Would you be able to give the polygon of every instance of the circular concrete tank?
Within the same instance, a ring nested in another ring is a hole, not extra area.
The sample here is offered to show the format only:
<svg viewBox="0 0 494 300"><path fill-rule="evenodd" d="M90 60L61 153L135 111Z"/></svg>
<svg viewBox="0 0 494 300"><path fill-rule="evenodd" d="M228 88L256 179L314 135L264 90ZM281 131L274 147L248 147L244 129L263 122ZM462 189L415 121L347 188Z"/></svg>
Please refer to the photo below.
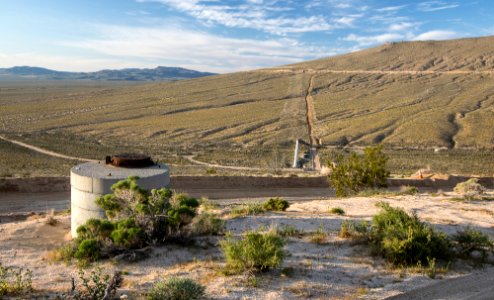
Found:
<svg viewBox="0 0 494 300"><path fill-rule="evenodd" d="M132 176L139 176L139 186L148 190L169 187L170 181L169 168L165 165L154 164L147 167L135 167L129 168L119 167L112 165L110 160L109 164L91 162L78 165L71 169L71 233L73 238L77 236L76 229L90 218L106 218L105 213L95 202L99 196L112 193L111 186L117 182Z"/></svg>

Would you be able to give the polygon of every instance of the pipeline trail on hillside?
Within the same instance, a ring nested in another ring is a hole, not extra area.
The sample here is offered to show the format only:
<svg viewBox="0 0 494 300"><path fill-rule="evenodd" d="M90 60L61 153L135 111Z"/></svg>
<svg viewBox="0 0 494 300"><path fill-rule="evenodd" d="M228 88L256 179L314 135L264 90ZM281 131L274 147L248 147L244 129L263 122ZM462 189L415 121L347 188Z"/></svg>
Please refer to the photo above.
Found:
<svg viewBox="0 0 494 300"><path fill-rule="evenodd" d="M312 96L313 84L314 79L316 75L312 74L309 81L305 96L306 110L306 118L308 130L308 134L310 145L310 157L313 163L312 168L319 170L320 168L320 161L319 157L317 153L317 148L320 143L320 141L315 132L316 115Z"/></svg>

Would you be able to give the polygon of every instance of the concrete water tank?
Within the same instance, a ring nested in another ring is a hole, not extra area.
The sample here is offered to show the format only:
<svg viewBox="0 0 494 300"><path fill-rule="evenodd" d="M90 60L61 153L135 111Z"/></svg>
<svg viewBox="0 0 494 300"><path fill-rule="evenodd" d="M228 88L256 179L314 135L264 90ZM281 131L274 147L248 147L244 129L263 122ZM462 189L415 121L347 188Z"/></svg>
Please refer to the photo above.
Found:
<svg viewBox="0 0 494 300"><path fill-rule="evenodd" d="M91 218L106 218L105 213L95 202L99 196L112 193L111 186L117 182L132 176L139 176L139 186L148 190L169 187L170 183L170 178L169 169L166 165L160 164L155 164L148 156L135 154L122 154L110 157L107 157L105 162L90 162L81 164L76 166L71 169L71 235L75 238L77 228Z"/></svg>

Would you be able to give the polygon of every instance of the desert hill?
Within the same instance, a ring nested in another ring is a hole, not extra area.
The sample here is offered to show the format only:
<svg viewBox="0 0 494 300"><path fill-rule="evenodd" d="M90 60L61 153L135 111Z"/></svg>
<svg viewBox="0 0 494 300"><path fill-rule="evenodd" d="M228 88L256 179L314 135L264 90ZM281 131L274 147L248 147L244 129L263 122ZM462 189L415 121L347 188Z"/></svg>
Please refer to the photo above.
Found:
<svg viewBox="0 0 494 300"><path fill-rule="evenodd" d="M200 158L225 164L257 165L266 155L257 145L275 148L280 151L269 155L280 159L282 167L290 163L295 138L310 143L316 141L322 149L345 144L357 146L381 142L390 147L397 148L430 149L440 147L459 149L492 149L494 142L494 37L443 41L393 43L349 54L275 68L204 77L181 81L123 86L53 85L0 85L0 134L22 137L32 143L65 153L94 157L103 155L110 149L126 147L145 147L173 153L198 154Z"/></svg>
<svg viewBox="0 0 494 300"><path fill-rule="evenodd" d="M441 41L430 41L400 42L388 43L377 47L343 55L295 64L288 66L297 69L317 69L321 70L325 69L338 70L394 70L433 71L451 71L455 70L470 71L494 71L494 35L489 37L471 38Z"/></svg>

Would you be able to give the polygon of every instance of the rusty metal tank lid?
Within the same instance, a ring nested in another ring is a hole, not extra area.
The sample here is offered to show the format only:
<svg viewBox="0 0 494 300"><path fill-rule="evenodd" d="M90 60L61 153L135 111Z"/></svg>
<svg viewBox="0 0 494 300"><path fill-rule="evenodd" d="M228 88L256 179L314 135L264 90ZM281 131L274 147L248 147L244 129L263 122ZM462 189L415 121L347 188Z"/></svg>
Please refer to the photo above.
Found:
<svg viewBox="0 0 494 300"><path fill-rule="evenodd" d="M156 165L149 156L143 154L131 153L124 153L120 154L111 156L107 156L105 160L107 164L117 167L130 168L144 168Z"/></svg>

